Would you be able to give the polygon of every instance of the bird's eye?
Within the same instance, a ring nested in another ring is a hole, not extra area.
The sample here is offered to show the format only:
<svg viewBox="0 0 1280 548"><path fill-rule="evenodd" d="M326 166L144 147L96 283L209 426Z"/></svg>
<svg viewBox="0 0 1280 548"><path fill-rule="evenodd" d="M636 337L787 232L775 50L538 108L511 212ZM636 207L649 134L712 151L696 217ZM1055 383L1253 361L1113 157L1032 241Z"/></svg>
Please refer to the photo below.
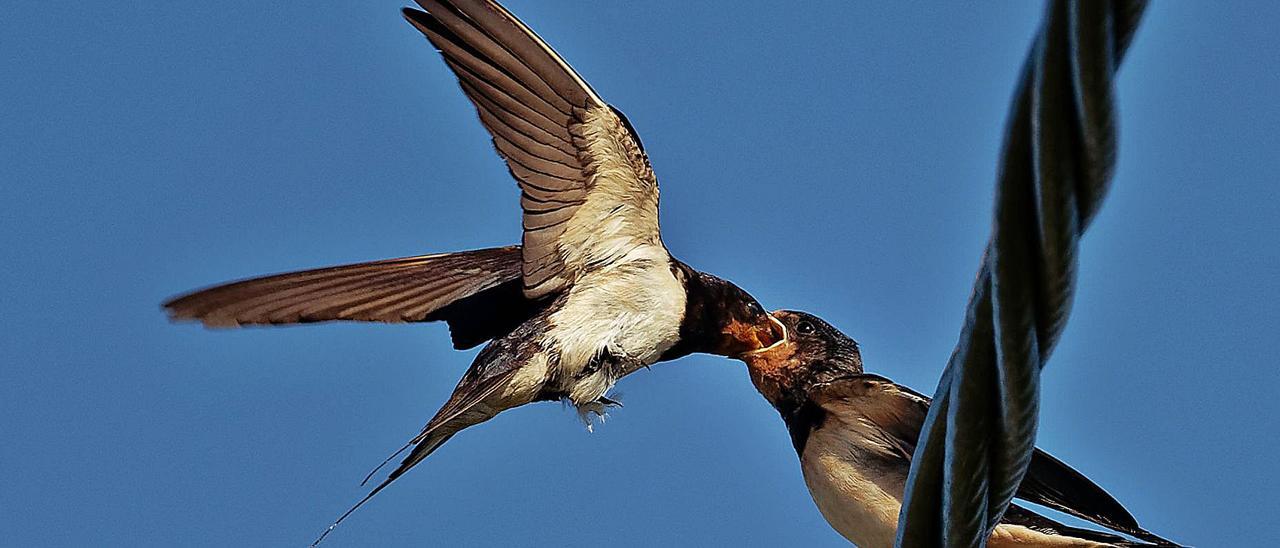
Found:
<svg viewBox="0 0 1280 548"><path fill-rule="evenodd" d="M796 329L797 333L803 335L808 335L814 333L816 330L814 324L806 320L807 321L802 321L797 324Z"/></svg>
<svg viewBox="0 0 1280 548"><path fill-rule="evenodd" d="M747 309L748 313L755 315L760 315L764 313L763 308L757 303L753 302L748 304Z"/></svg>

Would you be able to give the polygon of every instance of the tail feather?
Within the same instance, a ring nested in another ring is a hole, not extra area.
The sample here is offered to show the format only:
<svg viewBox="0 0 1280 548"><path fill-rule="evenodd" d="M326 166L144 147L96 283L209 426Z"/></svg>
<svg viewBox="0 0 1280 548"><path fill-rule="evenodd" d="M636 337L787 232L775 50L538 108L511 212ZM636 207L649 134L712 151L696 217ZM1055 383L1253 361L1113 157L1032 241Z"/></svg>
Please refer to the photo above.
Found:
<svg viewBox="0 0 1280 548"><path fill-rule="evenodd" d="M507 383L518 369L514 368L501 369L487 376L482 375L486 370L473 364L473 369L464 376L448 402L440 409L419 434L385 460L362 481L362 486L384 466L400 454L412 447L408 456L381 482L329 526L311 546L319 544L331 532L349 516L380 492L430 455L455 434L461 430L492 418L500 409L493 409L481 405L488 398ZM478 358L480 364L486 363Z"/></svg>
<svg viewBox="0 0 1280 548"><path fill-rule="evenodd" d="M1033 456L1026 476L1016 494L1018 498L1048 507L1091 522L1109 529L1138 538L1158 546L1175 546L1177 545L1142 528L1137 521L1121 503L1087 477L1044 451L1037 449Z"/></svg>
<svg viewBox="0 0 1280 548"><path fill-rule="evenodd" d="M1001 523L1020 525L1042 532L1097 542L1119 547L1158 547L1181 548L1181 545L1155 535L1136 526L1135 531L1122 531L1141 540L1134 541L1116 534L1066 525L1041 515L1026 508L1014 504L1009 506Z"/></svg>
<svg viewBox="0 0 1280 548"><path fill-rule="evenodd" d="M1120 536L1072 526L1059 525L1057 529L1059 533L1072 537L1095 541L1122 548L1152 547L1173 548L1186 548L1181 545L1172 542L1149 533L1147 533L1147 538L1140 538L1140 540L1132 540Z"/></svg>
<svg viewBox="0 0 1280 548"><path fill-rule="evenodd" d="M391 473L379 484L332 523L310 546L313 548L319 544L348 517L415 465L423 460L437 449L456 432L450 432L428 437L414 447L414 451ZM409 444L391 456L366 477L362 485L379 469L401 452L408 448Z"/></svg>

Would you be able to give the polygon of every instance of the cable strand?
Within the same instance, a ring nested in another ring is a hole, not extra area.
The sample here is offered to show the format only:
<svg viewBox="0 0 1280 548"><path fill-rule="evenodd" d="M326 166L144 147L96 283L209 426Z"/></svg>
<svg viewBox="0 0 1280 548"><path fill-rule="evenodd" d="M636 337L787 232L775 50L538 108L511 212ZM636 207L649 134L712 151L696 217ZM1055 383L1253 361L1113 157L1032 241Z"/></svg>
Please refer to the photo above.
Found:
<svg viewBox="0 0 1280 548"><path fill-rule="evenodd" d="M996 202L992 232L980 266L958 342L939 383L912 462L900 520L897 547L937 546L954 547L982 546L1008 506L1027 469L1035 444L1041 372L1066 324L1074 297L1079 239L1101 206L1114 170L1116 137L1113 85L1115 74L1144 10L1146 0L1052 0L1029 53L1009 115L996 189Z"/></svg>

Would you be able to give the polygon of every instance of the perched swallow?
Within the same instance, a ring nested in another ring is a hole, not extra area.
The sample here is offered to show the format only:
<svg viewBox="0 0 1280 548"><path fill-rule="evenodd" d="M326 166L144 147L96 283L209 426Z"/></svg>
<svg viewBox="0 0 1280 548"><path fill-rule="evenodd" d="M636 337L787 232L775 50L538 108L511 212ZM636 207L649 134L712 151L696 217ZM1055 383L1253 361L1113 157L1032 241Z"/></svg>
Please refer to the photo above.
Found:
<svg viewBox="0 0 1280 548"><path fill-rule="evenodd" d="M751 296L730 282L694 269L670 256L661 238L658 221L659 186L638 136L622 113L609 105L544 41L497 2L482 0L421 0L422 11L404 8L404 17L438 49L474 106L521 191L523 234L521 246L404 258L276 275L217 286L174 299L164 305L175 319L197 319L209 326L304 323L337 320L396 322L447 321L455 348L466 349L488 341L445 404L406 447L411 453L357 507L434 451L454 434L511 408L537 401L568 400L583 413L600 413L613 402L605 395L619 378L656 362L701 352L735 357L778 343L783 330Z"/></svg>
<svg viewBox="0 0 1280 548"><path fill-rule="evenodd" d="M929 406L930 399L880 376L865 374L857 343L818 317L803 312L777 311L772 314L788 328L783 342L764 351L743 356L755 386L782 416L801 461L802 472L812 497L829 524L850 542L863 547L893 546L910 461ZM1016 497L1078 517L1146 542L1132 541L1121 536L1063 525L1019 506L1011 505L989 540L989 546L1178 546L1141 528L1131 514L1109 494L1080 473L1037 448Z"/></svg>

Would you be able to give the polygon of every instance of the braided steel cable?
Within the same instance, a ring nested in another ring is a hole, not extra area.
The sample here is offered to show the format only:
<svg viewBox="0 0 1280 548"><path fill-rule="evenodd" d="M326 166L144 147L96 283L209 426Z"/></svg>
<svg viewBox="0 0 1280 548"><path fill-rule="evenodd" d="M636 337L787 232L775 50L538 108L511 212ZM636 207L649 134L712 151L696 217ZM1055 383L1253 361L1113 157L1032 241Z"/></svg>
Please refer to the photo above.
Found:
<svg viewBox="0 0 1280 548"><path fill-rule="evenodd" d="M1008 506L1027 469L1034 448L1038 410L1040 373L1067 321L1074 291L1078 240L1101 205L1113 171L1116 146L1112 87L1114 76L1146 4L1145 0L1052 0L1026 62L1008 122L997 186L993 229L967 309L965 325L937 389L912 462L896 543L898 547L959 547L982 546Z"/></svg>

